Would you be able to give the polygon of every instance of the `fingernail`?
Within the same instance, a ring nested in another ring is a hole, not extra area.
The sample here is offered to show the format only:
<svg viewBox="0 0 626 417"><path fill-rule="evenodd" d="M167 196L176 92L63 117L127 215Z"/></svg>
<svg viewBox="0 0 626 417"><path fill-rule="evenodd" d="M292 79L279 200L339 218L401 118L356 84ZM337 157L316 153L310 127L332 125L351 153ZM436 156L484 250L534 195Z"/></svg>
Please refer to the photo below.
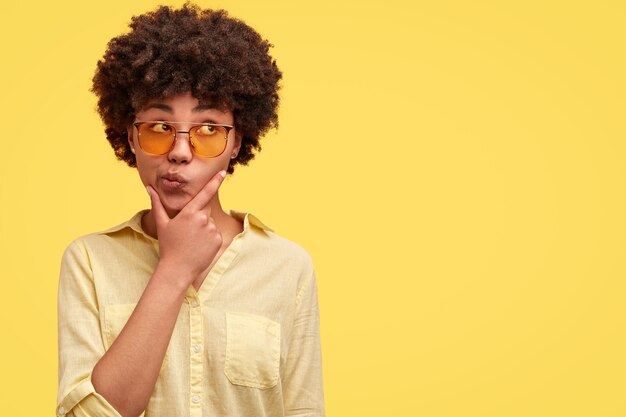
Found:
<svg viewBox="0 0 626 417"><path fill-rule="evenodd" d="M151 196L150 190L148 186L146 186L146 190L147 190L149 196Z"/></svg>
<svg viewBox="0 0 626 417"><path fill-rule="evenodd" d="M224 170L221 170L219 173L224 179L226 175L226 171Z"/></svg>

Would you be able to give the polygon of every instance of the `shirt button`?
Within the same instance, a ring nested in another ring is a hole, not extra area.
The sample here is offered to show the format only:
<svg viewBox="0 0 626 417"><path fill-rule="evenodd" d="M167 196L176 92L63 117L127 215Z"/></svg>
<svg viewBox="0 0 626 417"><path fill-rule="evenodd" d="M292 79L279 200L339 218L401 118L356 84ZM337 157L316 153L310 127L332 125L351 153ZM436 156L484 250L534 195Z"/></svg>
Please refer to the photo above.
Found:
<svg viewBox="0 0 626 417"><path fill-rule="evenodd" d="M64 415L65 413L65 408L62 406L60 406L58 410L59 415Z"/></svg>
<svg viewBox="0 0 626 417"><path fill-rule="evenodd" d="M192 398L192 402L195 403L199 403L200 401L200 397L196 395L195 394Z"/></svg>
<svg viewBox="0 0 626 417"><path fill-rule="evenodd" d="M197 344L193 346L194 353L195 352L197 353L200 352L201 348L200 345Z"/></svg>
<svg viewBox="0 0 626 417"><path fill-rule="evenodd" d="M198 305L198 304L197 300L193 299L191 303L192 307L197 307Z"/></svg>

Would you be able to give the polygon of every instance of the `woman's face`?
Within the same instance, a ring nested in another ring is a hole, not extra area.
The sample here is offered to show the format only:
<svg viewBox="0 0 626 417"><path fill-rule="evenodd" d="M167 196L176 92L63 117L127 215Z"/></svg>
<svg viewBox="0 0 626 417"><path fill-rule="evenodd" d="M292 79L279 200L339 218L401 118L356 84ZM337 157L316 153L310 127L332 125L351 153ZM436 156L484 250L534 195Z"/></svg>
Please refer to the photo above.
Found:
<svg viewBox="0 0 626 417"><path fill-rule="evenodd" d="M154 155L146 153L139 145L137 138L138 131L133 125L129 130L129 142L135 153L139 175L144 185L150 185L157 191L163 205L170 217L174 217L204 186L218 171L227 169L231 158L239 151L240 140L234 129L229 132L226 148L220 156L209 158L196 155L189 141L189 133L177 133L177 139L169 152L163 155ZM177 122L175 130L187 132L193 123L201 123L210 122L220 124L233 125L234 119L231 111L225 111L201 105L197 99L189 92L165 99L151 100L136 114L135 122L146 121L156 121Z"/></svg>

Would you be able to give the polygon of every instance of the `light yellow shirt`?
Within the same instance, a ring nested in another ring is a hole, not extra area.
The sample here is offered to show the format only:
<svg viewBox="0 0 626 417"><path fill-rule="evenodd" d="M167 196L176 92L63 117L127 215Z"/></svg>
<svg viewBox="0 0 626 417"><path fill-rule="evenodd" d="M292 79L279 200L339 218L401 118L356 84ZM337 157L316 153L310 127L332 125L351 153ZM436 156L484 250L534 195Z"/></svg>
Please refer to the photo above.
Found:
<svg viewBox="0 0 626 417"><path fill-rule="evenodd" d="M228 214L244 222L244 230L234 238L210 271L198 291L191 286L187 290L154 390L143 416L147 417L220 416L238 417L271 416L325 416L324 405L316 279L311 257L302 247L274 232L251 214L231 210ZM58 416L119 416L118 412L95 390L91 382L91 371L123 328L151 277L159 259L158 241L147 235L141 228L141 217L147 211L141 211L128 221L106 231L80 237L69 245L62 258L58 297L59 381L56 412Z"/></svg>

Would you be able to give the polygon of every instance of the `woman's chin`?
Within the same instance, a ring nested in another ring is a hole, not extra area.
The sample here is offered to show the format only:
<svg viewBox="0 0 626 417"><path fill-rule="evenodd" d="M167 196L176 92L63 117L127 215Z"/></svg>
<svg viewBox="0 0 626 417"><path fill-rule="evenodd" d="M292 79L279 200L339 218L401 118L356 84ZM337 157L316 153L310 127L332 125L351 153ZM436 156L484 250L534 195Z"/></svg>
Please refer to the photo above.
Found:
<svg viewBox="0 0 626 417"><path fill-rule="evenodd" d="M185 206L189 200L188 198L184 199L168 199L166 198L161 201L162 204L169 216L171 218L175 217Z"/></svg>

